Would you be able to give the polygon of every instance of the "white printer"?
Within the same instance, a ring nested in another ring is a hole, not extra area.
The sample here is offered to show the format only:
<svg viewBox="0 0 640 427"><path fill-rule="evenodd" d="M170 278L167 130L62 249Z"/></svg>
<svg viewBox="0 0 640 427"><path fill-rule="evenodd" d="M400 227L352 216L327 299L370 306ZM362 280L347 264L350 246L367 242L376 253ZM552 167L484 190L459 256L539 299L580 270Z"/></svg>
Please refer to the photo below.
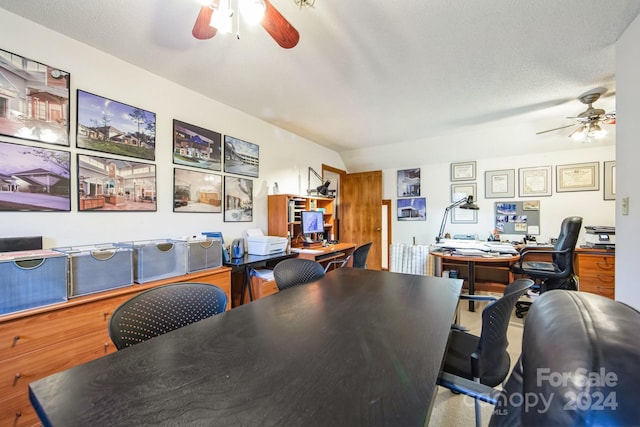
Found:
<svg viewBox="0 0 640 427"><path fill-rule="evenodd" d="M249 229L247 232L247 238L248 254L253 255L269 255L286 251L287 242L287 238L274 236L265 236L261 229Z"/></svg>
<svg viewBox="0 0 640 427"><path fill-rule="evenodd" d="M596 248L604 248L613 249L615 246L615 227L609 226L585 226L586 233L585 236L585 245L589 247Z"/></svg>

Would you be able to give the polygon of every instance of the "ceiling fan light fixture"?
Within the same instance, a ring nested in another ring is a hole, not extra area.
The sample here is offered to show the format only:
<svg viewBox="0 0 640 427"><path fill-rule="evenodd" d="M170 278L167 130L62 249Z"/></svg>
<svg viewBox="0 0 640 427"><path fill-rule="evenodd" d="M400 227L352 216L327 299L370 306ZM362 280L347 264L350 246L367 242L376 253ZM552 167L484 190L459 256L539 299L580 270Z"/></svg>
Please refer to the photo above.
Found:
<svg viewBox="0 0 640 427"><path fill-rule="evenodd" d="M294 0L295 4L301 9L303 8L301 7L313 7L315 3L315 0Z"/></svg>
<svg viewBox="0 0 640 427"><path fill-rule="evenodd" d="M588 131L587 134L587 138L588 138L600 139L607 135L607 131L600 126L596 123L595 123L590 126Z"/></svg>
<svg viewBox="0 0 640 427"><path fill-rule="evenodd" d="M264 0L240 0L240 5L241 13L243 17L248 23L252 24L256 24L260 22L263 18L265 14L266 10L266 5Z"/></svg>
<svg viewBox="0 0 640 427"><path fill-rule="evenodd" d="M570 136L568 137L577 142L582 142L585 140L586 134L585 136L586 130L587 128L583 125L581 125L569 135Z"/></svg>
<svg viewBox="0 0 640 427"><path fill-rule="evenodd" d="M214 8L210 23L209 25L217 30L222 33L232 33L232 20L233 12L228 1L222 1L218 4L218 8Z"/></svg>

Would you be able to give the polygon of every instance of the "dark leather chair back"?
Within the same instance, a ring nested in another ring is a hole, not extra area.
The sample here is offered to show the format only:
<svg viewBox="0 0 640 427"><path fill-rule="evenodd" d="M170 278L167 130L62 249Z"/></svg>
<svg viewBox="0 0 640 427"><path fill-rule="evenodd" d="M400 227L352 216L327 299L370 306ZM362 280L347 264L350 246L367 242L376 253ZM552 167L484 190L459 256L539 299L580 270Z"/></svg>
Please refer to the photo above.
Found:
<svg viewBox="0 0 640 427"><path fill-rule="evenodd" d="M505 386L490 422L489 427L518 426L596 426L612 425L623 426L638 425L640 418L640 407L638 400L640 347L635 337L640 329L640 312L626 305L595 294L562 290L551 290L538 297L529 311L524 330L521 356Z"/></svg>
<svg viewBox="0 0 640 427"><path fill-rule="evenodd" d="M580 231L582 223L582 217L576 216L572 216L564 219L561 225L561 230L557 240L554 246L554 251L562 251L567 250L567 252L561 254L555 253L552 255L553 263L556 264L561 271L567 270L572 271L573 264L574 251Z"/></svg>

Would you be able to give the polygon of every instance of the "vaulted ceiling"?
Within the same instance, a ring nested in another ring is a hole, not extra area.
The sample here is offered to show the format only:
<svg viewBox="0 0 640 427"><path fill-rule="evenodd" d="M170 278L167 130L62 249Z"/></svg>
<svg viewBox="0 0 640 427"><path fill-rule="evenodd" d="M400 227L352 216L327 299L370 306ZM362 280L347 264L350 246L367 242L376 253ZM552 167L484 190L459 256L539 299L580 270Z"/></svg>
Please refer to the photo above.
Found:
<svg viewBox="0 0 640 427"><path fill-rule="evenodd" d="M348 165L356 166L366 151L390 154L366 165L380 168L409 166L415 159L411 153L428 151L449 140L474 138L485 143L521 141L517 151L561 149L570 143L565 129L536 136L539 131L572 123L566 116L575 116L586 108L577 99L580 94L601 87L608 91L595 105L608 111L615 111L615 42L640 11L640 0L539 0L527 2L500 0L379 0L357 1L316 0L314 8L299 8L293 0L271 0L272 5L300 32L300 41L293 49L280 48L263 28L241 24L239 34L219 34L208 40L197 40L190 34L200 7L198 0L0 0L0 7L101 50L249 114L340 152ZM449 147L452 159L462 154ZM467 158L474 158L474 153L461 153Z"/></svg>

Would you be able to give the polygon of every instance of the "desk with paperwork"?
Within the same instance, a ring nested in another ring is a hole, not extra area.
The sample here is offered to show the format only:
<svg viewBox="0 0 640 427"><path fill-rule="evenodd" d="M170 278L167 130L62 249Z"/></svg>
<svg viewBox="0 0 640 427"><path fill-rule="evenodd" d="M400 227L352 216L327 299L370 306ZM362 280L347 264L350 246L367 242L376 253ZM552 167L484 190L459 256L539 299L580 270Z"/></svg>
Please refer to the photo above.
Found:
<svg viewBox="0 0 640 427"><path fill-rule="evenodd" d="M436 257L435 274L441 276L445 266L458 266L465 265L467 270L466 279L469 294L473 296L478 285L476 269L483 269L491 273L490 278L481 285L486 285L488 289L492 290L499 286L505 285L513 281L513 276L509 269L512 264L520 258L516 249L510 244L487 242L464 242L450 241L435 245L429 253ZM502 275L507 274L506 284L494 278L495 273ZM474 301L469 301L469 311L475 311L475 305Z"/></svg>
<svg viewBox="0 0 640 427"><path fill-rule="evenodd" d="M335 259L345 257L351 254L357 245L353 243L335 243L337 244L332 244L325 247L320 246L307 248L303 247L299 248L292 248L291 251L298 253L298 257L301 258L310 259L322 263Z"/></svg>
<svg viewBox="0 0 640 427"><path fill-rule="evenodd" d="M138 426L143 425L335 427L370 426L422 427L426 425L437 394L436 380L440 371L461 287L461 280L351 268L340 268L329 272L320 282L291 288L92 361L30 383L28 396L44 426Z"/></svg>

